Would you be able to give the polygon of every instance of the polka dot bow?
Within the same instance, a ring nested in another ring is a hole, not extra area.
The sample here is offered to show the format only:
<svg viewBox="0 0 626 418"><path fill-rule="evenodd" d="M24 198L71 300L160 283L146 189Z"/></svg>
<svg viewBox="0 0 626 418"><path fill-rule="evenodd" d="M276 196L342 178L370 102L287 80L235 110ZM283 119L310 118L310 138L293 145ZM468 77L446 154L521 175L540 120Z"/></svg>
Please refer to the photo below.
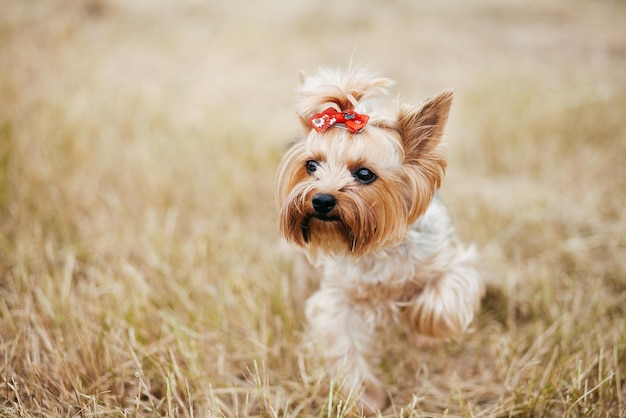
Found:
<svg viewBox="0 0 626 418"><path fill-rule="evenodd" d="M329 128L333 126L345 129L352 133L360 133L369 120L369 116L356 113L352 110L337 111L336 109L330 107L320 113L315 114L309 118L309 122L315 131L319 133L323 133Z"/></svg>

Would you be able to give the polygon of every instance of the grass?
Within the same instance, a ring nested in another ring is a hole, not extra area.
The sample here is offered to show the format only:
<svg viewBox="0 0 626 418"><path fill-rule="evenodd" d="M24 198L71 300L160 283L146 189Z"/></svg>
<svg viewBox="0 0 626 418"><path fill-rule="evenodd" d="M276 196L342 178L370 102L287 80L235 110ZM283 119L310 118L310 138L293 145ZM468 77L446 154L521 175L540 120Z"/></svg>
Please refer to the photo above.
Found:
<svg viewBox="0 0 626 418"><path fill-rule="evenodd" d="M325 383L307 345L303 306L316 284L294 280L279 244L273 194L274 173L285 145L299 127L291 107L298 69L310 70L321 64L346 63L351 55L397 80L404 99L416 102L440 89L454 87L457 93L448 131L450 164L443 190L461 236L479 244L485 276L493 283L471 335L436 350L415 350L401 330L387 342L382 374L393 403L383 416L626 416L626 164L626 83L623 26L626 10L620 2L546 2L540 5L495 2L369 5L348 1L340 5L343 15L320 18L318 6L293 3L194 3L92 1L81 3L57 0L44 3L1 0L0 23L0 416L154 416L185 417L278 416L349 417L354 400L337 396L337 382Z"/></svg>

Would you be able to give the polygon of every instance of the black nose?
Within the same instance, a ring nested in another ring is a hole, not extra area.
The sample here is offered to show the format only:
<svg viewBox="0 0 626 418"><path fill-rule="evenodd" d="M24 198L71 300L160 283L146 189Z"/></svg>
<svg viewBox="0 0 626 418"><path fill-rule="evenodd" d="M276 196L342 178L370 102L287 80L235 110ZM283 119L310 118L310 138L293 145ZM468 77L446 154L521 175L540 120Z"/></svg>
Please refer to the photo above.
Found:
<svg viewBox="0 0 626 418"><path fill-rule="evenodd" d="M320 214L326 214L330 212L334 208L336 204L336 200L333 195L320 193L313 196L312 203L314 210Z"/></svg>

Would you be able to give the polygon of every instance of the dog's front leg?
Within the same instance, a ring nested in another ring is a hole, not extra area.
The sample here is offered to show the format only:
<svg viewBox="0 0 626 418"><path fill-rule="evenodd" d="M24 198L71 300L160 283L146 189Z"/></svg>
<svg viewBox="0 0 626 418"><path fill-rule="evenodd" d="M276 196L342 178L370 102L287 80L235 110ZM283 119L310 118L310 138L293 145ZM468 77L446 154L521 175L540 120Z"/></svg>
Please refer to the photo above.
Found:
<svg viewBox="0 0 626 418"><path fill-rule="evenodd" d="M359 408L368 413L383 409L387 403L388 399L385 391L373 372L377 362L377 348L375 331L379 326L377 316L370 305L352 301L341 289L329 288L323 288L316 293L307 301L306 312L310 327L310 333L316 349L323 359L332 378L338 378L342 385L342 392L346 395L352 392L360 395Z"/></svg>
<svg viewBox="0 0 626 418"><path fill-rule="evenodd" d="M445 339L457 337L468 328L478 308L484 292L484 283L479 275L472 265L470 256L474 252L468 251L446 261L449 269L440 271L438 275L432 278L408 305L406 312L409 323L419 336L432 337L436 339Z"/></svg>

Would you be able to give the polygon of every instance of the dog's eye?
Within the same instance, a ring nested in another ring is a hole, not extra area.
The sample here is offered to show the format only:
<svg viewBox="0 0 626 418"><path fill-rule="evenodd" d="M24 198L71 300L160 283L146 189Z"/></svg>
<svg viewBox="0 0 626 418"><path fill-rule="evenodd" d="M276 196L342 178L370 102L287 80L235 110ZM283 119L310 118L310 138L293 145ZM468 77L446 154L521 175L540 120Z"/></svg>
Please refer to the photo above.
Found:
<svg viewBox="0 0 626 418"><path fill-rule="evenodd" d="M320 164L316 161L314 160L310 160L306 162L306 169L308 174L311 174L316 171L319 165Z"/></svg>
<svg viewBox="0 0 626 418"><path fill-rule="evenodd" d="M368 169L362 167L353 172L353 176L360 182L363 184L368 184L374 181L377 177L375 173Z"/></svg>

